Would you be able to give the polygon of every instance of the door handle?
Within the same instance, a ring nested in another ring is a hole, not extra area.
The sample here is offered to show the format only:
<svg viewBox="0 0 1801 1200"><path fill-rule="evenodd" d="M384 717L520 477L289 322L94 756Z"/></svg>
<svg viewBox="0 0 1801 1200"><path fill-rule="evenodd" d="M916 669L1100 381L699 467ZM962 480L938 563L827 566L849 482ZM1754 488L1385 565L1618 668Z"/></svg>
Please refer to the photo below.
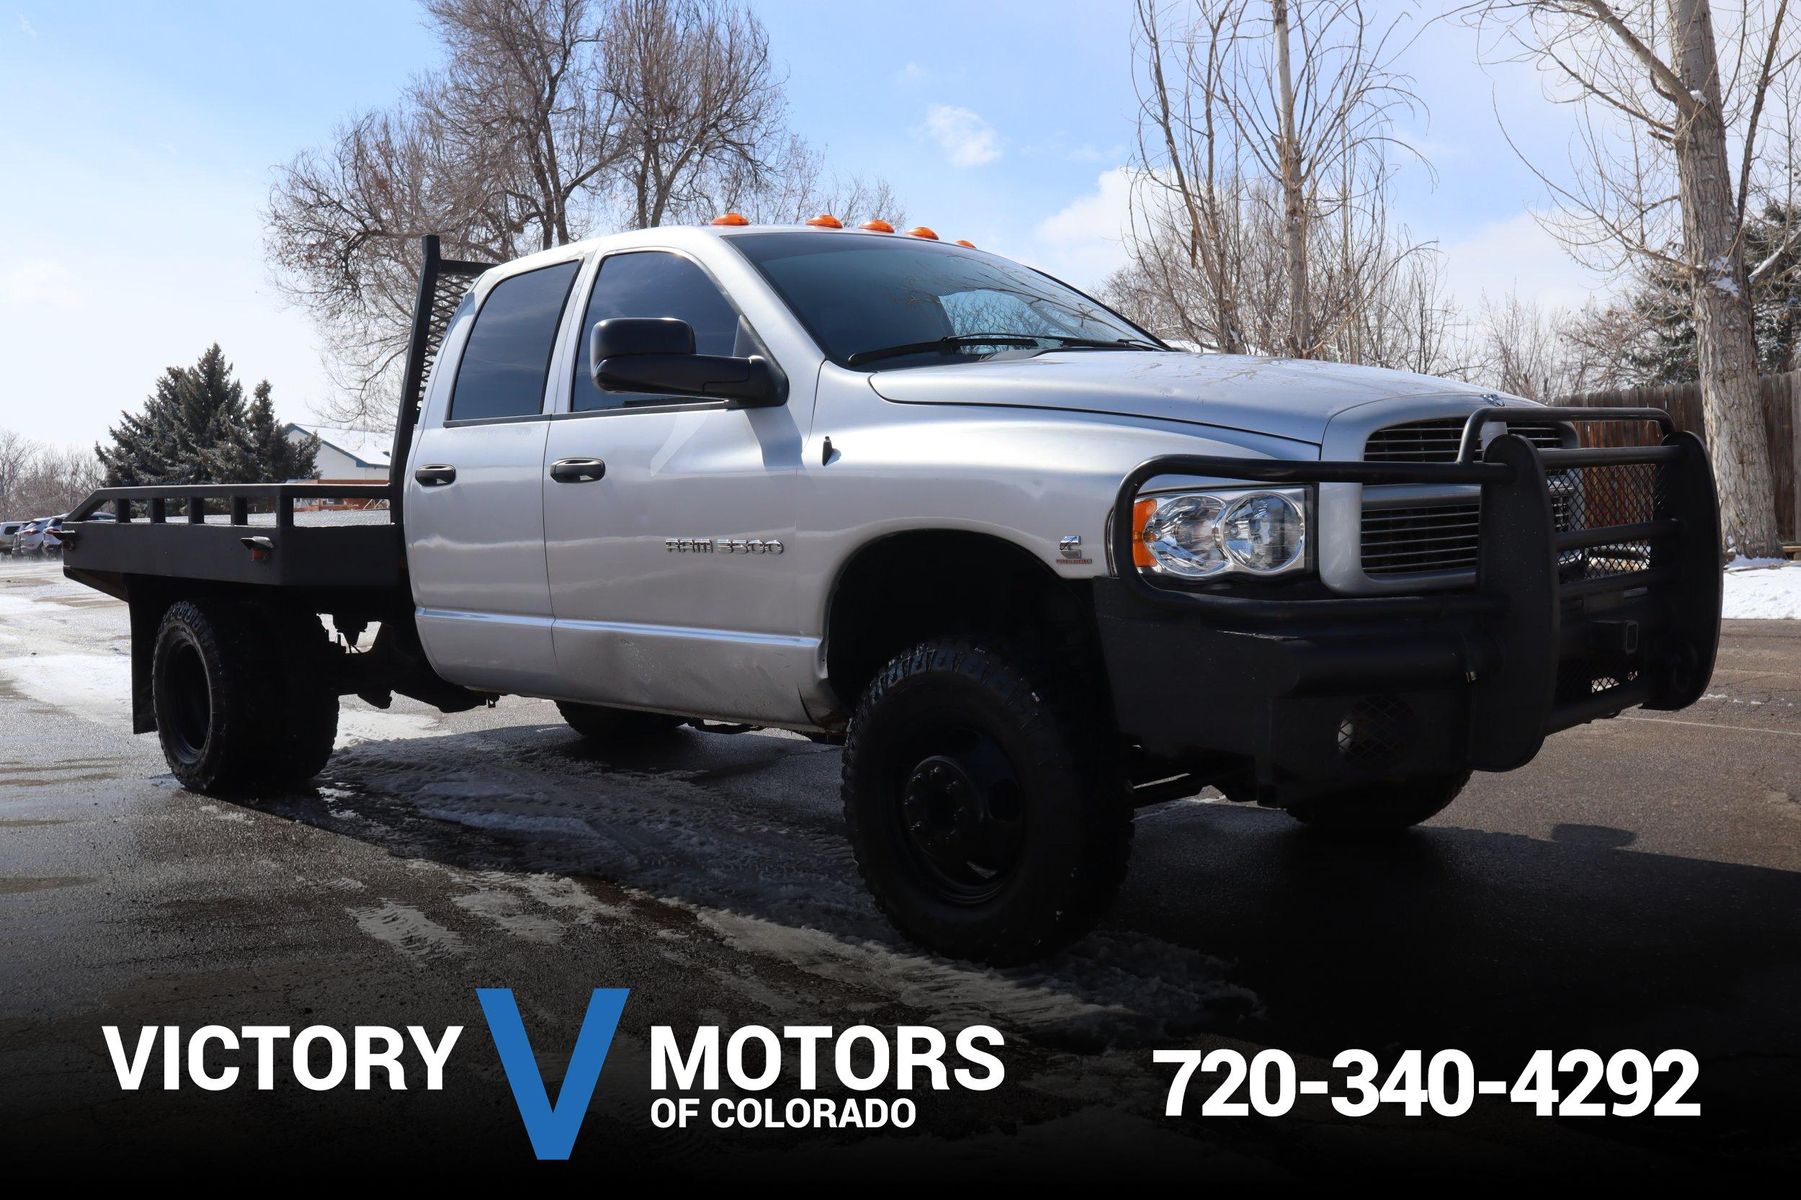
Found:
<svg viewBox="0 0 1801 1200"><path fill-rule="evenodd" d="M457 472L453 465L425 465L418 468L414 473L415 480L424 487L435 487L449 485L455 481Z"/></svg>
<svg viewBox="0 0 1801 1200"><path fill-rule="evenodd" d="M552 480L565 483L573 483L597 481L605 477L606 467L604 461L597 458L578 457L561 459L553 463L549 469L549 474Z"/></svg>

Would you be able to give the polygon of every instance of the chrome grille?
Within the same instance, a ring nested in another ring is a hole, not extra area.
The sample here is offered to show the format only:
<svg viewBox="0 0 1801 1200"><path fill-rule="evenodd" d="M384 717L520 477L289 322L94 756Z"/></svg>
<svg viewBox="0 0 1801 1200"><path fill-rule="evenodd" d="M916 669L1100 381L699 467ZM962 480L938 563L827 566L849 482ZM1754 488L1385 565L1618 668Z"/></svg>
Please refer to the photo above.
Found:
<svg viewBox="0 0 1801 1200"><path fill-rule="evenodd" d="M1392 507L1366 507L1362 519L1362 561L1365 574L1372 576L1393 576L1445 571L1474 570L1478 554L1479 500L1464 502L1440 502ZM1583 500L1579 482L1568 476L1553 477L1551 493L1553 524L1560 531L1584 527L1580 516ZM1580 550L1563 556L1563 561L1581 558Z"/></svg>
<svg viewBox="0 0 1801 1200"><path fill-rule="evenodd" d="M1409 462L1455 462L1467 417L1452 417L1416 421L1388 427L1372 433L1365 442L1364 461ZM1540 448L1557 448L1563 444L1559 428L1554 425L1510 425L1507 431L1523 437Z"/></svg>
<svg viewBox="0 0 1801 1200"><path fill-rule="evenodd" d="M1464 503L1441 503L1389 508L1365 508L1362 519L1362 558L1365 574L1377 576L1474 569L1477 559L1479 501Z"/></svg>
<svg viewBox="0 0 1801 1200"><path fill-rule="evenodd" d="M1368 504L1381 490L1366 487L1361 534L1361 554L1364 573L1372 578L1474 570L1478 556L1479 500L1438 499L1402 506ZM1422 463L1455 462L1467 417L1448 417L1409 422L1377 430L1365 442L1364 461ZM1581 488L1572 478L1570 487L1552 487L1553 518L1556 529L1580 528ZM1564 444L1561 428L1554 424L1507 425L1507 431L1521 436L1540 448L1558 448Z"/></svg>

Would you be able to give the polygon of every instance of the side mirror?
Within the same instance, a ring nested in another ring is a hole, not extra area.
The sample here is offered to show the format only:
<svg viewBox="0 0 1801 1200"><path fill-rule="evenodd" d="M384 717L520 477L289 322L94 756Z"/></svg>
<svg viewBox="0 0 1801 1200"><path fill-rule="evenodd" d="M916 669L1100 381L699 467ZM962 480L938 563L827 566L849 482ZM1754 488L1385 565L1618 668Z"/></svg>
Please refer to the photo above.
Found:
<svg viewBox="0 0 1801 1200"><path fill-rule="evenodd" d="M692 329L686 322L672 318L611 318L597 323L591 332L589 352L590 375L599 389L612 392L680 396L729 400L733 407L760 407L781 405L786 400L786 381L767 359L757 355L746 358L696 354Z"/></svg>

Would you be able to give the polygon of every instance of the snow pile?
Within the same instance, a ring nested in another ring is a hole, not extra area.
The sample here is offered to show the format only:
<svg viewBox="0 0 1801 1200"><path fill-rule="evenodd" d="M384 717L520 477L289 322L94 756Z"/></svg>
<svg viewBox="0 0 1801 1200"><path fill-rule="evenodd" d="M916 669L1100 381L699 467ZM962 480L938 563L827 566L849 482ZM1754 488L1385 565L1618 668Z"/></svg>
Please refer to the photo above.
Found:
<svg viewBox="0 0 1801 1200"><path fill-rule="evenodd" d="M1754 619L1801 619L1801 563L1780 559L1752 559L1737 557L1727 564L1724 580L1723 615L1727 618Z"/></svg>
<svg viewBox="0 0 1801 1200"><path fill-rule="evenodd" d="M39 653L0 658L0 681L13 690L47 706L81 718L129 728L131 684L129 659L125 654Z"/></svg>

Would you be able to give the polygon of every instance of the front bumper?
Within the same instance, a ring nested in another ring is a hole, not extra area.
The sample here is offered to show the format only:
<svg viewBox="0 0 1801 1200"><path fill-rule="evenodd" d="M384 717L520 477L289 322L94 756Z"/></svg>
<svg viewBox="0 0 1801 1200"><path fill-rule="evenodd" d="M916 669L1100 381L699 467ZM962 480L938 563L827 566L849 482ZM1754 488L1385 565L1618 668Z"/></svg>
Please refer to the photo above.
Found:
<svg viewBox="0 0 1801 1200"><path fill-rule="evenodd" d="M1119 726L1156 758L1185 762L1227 756L1253 767L1260 790L1285 790L1476 769L1507 770L1530 761L1550 733L1638 706L1679 710L1700 697L1712 672L1720 623L1721 547L1713 480L1703 445L1655 410L1556 410L1557 420L1657 420L1665 431L1661 444L1626 448L1540 450L1521 437L1502 434L1475 460L1482 424L1545 420L1545 409L1493 409L1473 414L1457 463L1284 462L1175 456L1145 462L1122 483L1114 516L1112 560L1126 569L1095 587L1095 610ZM1281 600L1168 588L1131 568L1131 504L1148 479L1169 474L1276 483L1461 483L1481 486L1479 561L1473 590L1392 596ZM1581 477L1588 521L1560 531L1553 524L1551 491Z"/></svg>

